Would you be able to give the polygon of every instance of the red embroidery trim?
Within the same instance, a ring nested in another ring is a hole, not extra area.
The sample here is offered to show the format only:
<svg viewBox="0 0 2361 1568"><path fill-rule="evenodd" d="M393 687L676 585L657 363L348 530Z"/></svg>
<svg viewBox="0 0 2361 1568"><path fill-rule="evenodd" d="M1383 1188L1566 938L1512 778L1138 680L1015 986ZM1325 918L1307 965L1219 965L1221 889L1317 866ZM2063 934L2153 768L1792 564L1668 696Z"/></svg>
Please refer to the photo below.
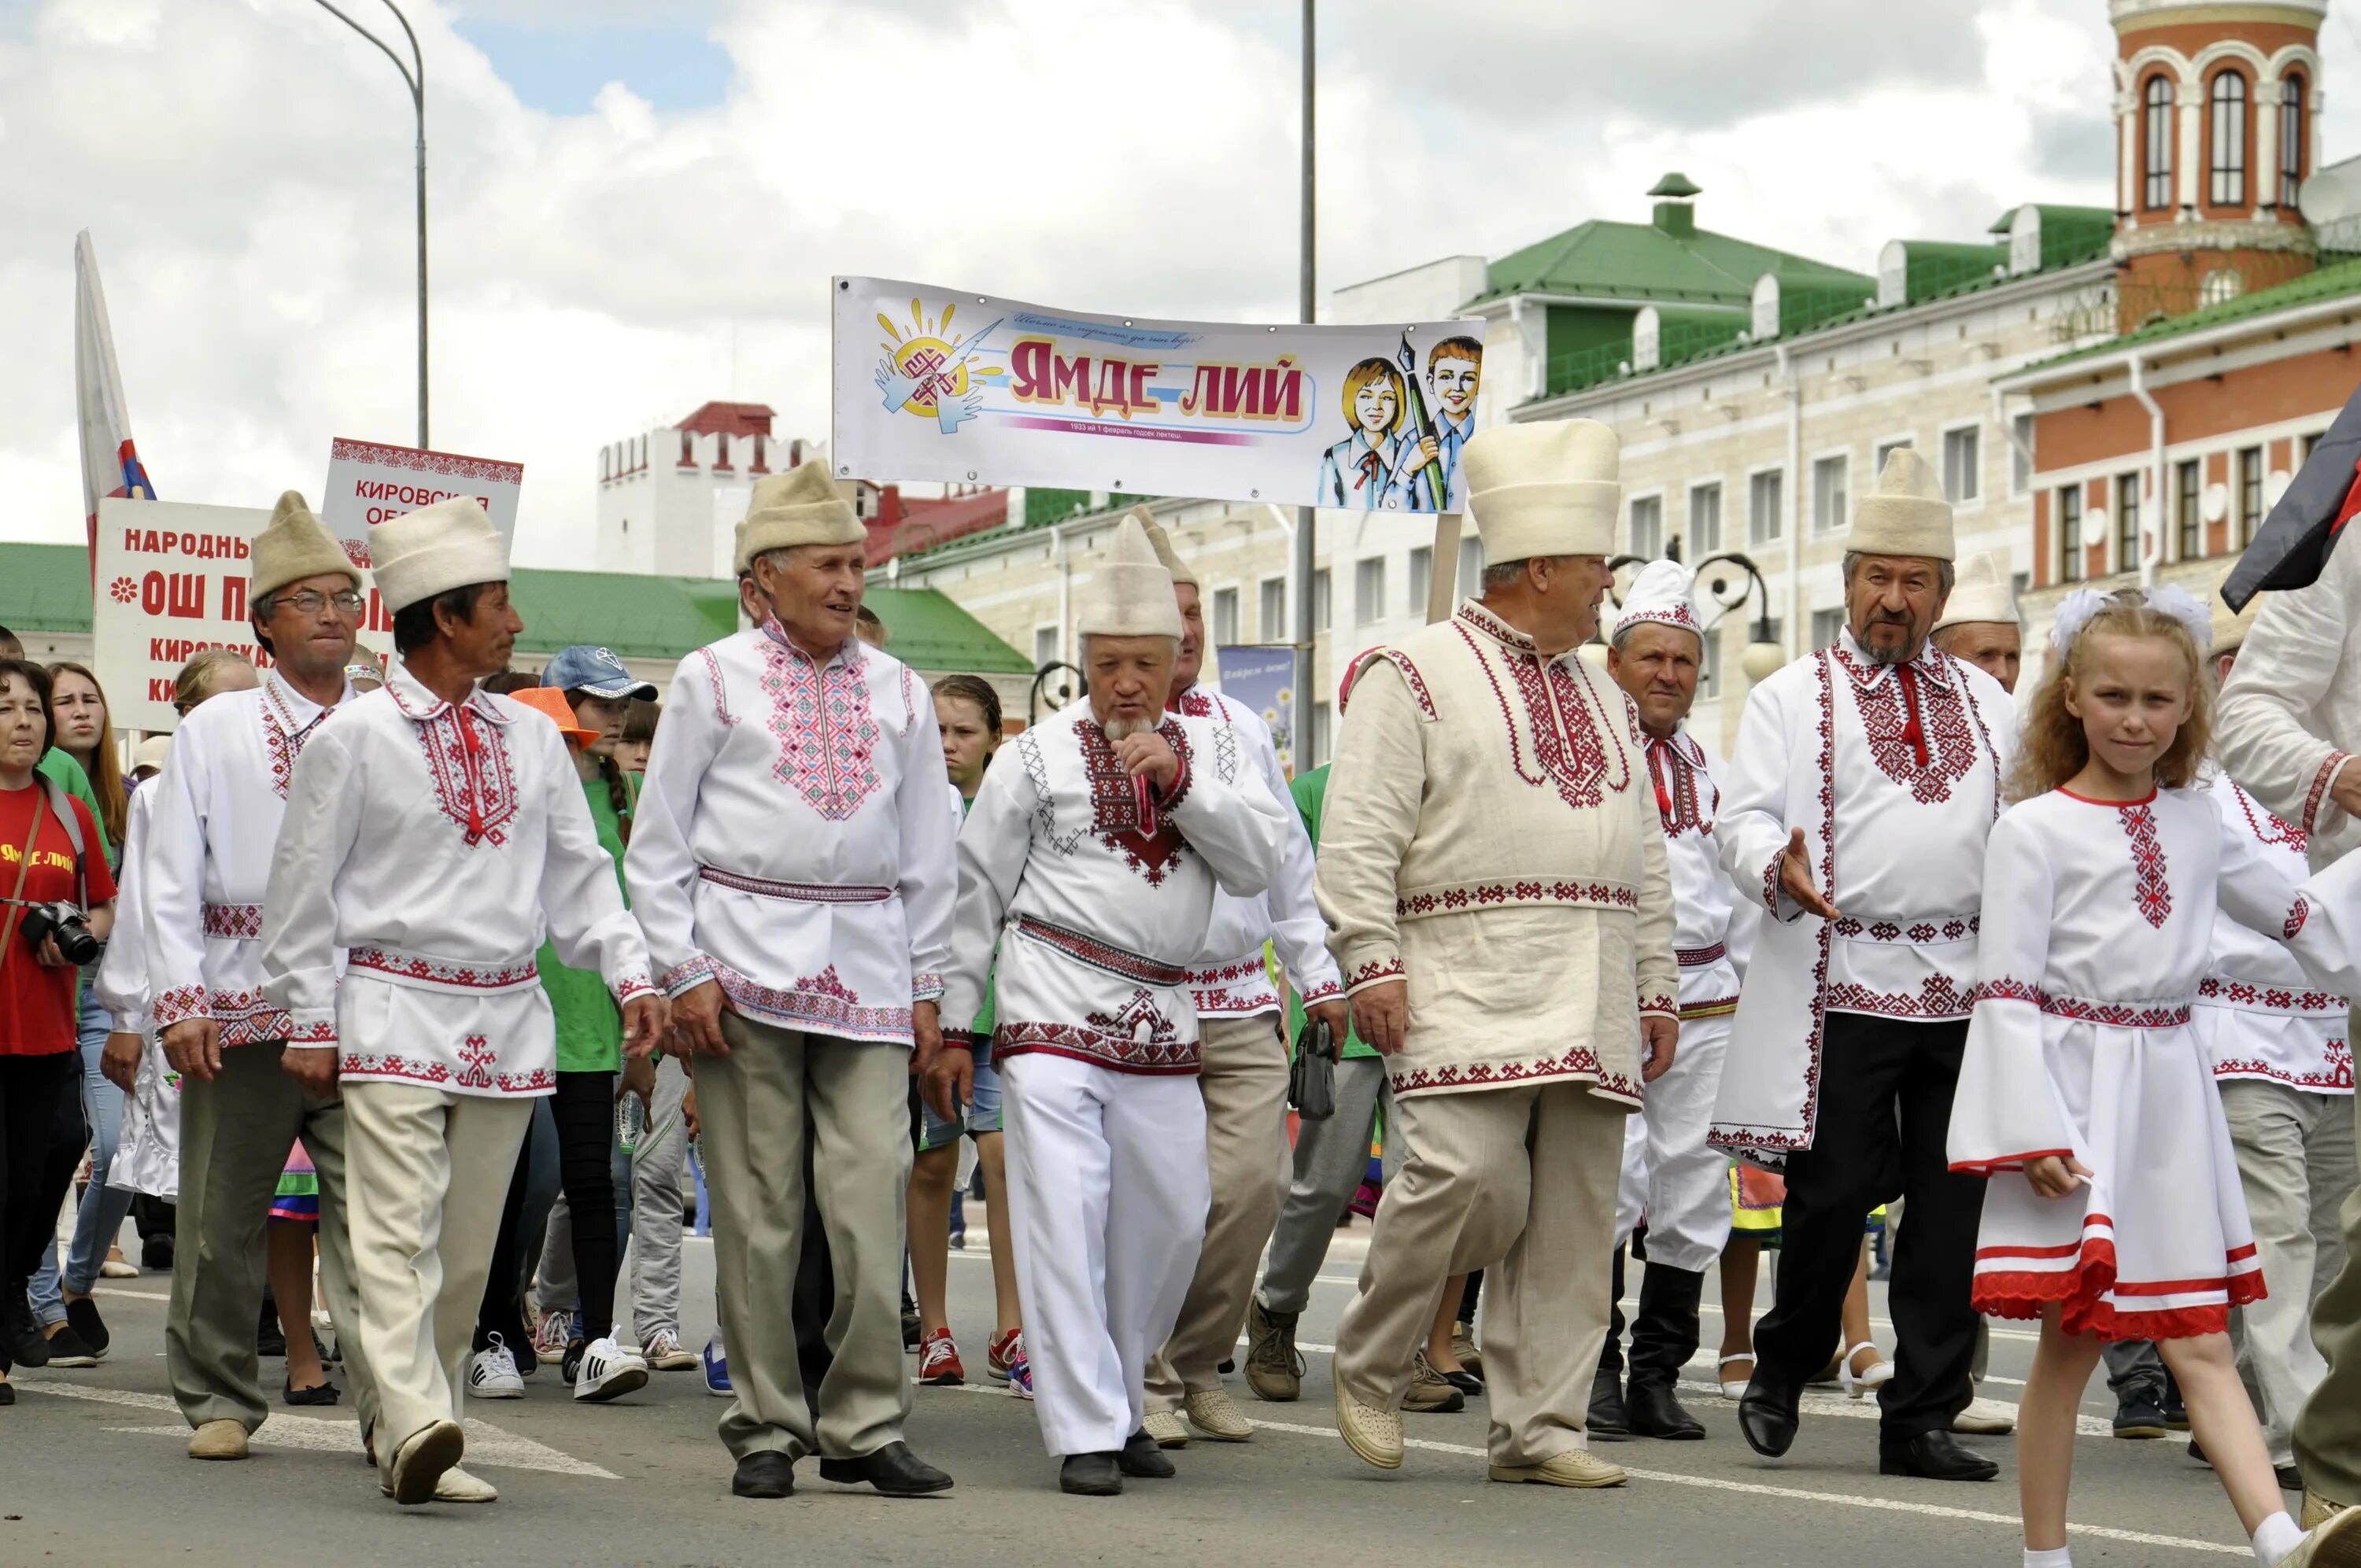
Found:
<svg viewBox="0 0 2361 1568"><path fill-rule="evenodd" d="M2301 827L2308 833L2316 830L2318 810L2339 768L2347 759L2347 753L2339 751L2332 752L2316 775L2308 793L2303 811Z"/></svg>
<svg viewBox="0 0 2361 1568"><path fill-rule="evenodd" d="M1970 1005L1988 1000L2028 1002L2048 1015L2121 1027L2140 1028L2169 1028L2188 1024L2191 1011L2187 1003L2105 1002L2048 992L2020 980L2004 978L1975 984L1968 994Z"/></svg>
<svg viewBox="0 0 2361 1568"><path fill-rule="evenodd" d="M1642 999L1638 1010L1643 1014L1654 1014L1668 1016L1678 1016L1680 1008L1676 998L1669 995L1659 994Z"/></svg>
<svg viewBox="0 0 2361 1568"><path fill-rule="evenodd" d="M726 994L738 1008L785 1026L850 1037L907 1039L913 1023L909 1006L865 1005L855 992L844 984L832 965L825 967L818 975L794 980L786 988L770 987L721 965L714 970Z"/></svg>
<svg viewBox="0 0 2361 1568"><path fill-rule="evenodd" d="M261 937L262 907L258 905L207 905L203 907L202 922L203 933L207 938L237 940L256 940Z"/></svg>
<svg viewBox="0 0 2361 1568"><path fill-rule="evenodd" d="M1142 989L1123 1007L1113 1014L1089 1013L1082 1025L1028 1022L1003 1022L994 1031L994 1051L1000 1058L1039 1052L1062 1056L1124 1072L1157 1074L1191 1074L1199 1069L1199 1046L1195 1039L1181 1040L1176 1023L1159 1008L1154 993Z"/></svg>
<svg viewBox="0 0 2361 1568"><path fill-rule="evenodd" d="M483 479L513 485L521 483L522 467L521 464L457 455L413 448L390 446L343 438L332 439L332 460L347 459L465 478Z"/></svg>
<svg viewBox="0 0 2361 1568"><path fill-rule="evenodd" d="M698 874L702 880L744 893L784 901L816 904L865 904L885 902L896 896L895 888L857 884L816 884L771 881L700 865Z"/></svg>
<svg viewBox="0 0 2361 1568"><path fill-rule="evenodd" d="M1370 961L1361 965L1346 979L1345 985L1348 990L1356 990L1365 985L1383 980L1400 978L1404 972L1401 961L1398 959Z"/></svg>
<svg viewBox="0 0 2361 1568"><path fill-rule="evenodd" d="M2308 833L2288 823L2260 805L2233 779L2232 788L2257 841L2266 846L2286 846L2299 855L2308 851Z"/></svg>
<svg viewBox="0 0 2361 1568"><path fill-rule="evenodd" d="M1191 982L1191 970L1124 949L1090 936L1028 916L1020 916L1017 923L1020 933L1093 969L1142 985L1172 988ZM1209 970L1205 978L1208 983L1243 977L1243 966L1237 974Z"/></svg>
<svg viewBox="0 0 2361 1568"><path fill-rule="evenodd" d="M1705 773L1700 758L1693 759L1675 741L1645 737L1645 748L1664 829L1668 839L1687 831L1710 835L1719 795Z"/></svg>
<svg viewBox="0 0 2361 1568"><path fill-rule="evenodd" d="M456 1086L464 1088L490 1089L497 1085L493 1070L498 1062L498 1054L483 1036L470 1036L466 1038L456 1053L463 1066L454 1080Z"/></svg>
<svg viewBox="0 0 2361 1568"><path fill-rule="evenodd" d="M1503 627L1487 633L1499 641L1531 733L1538 775L1527 770L1521 744L1518 716L1492 667L1492 662L1467 626L1499 625L1472 604L1463 606L1456 629L1490 684L1509 734L1512 769L1521 781L1536 788L1552 784L1570 809L1595 809L1603 800L1601 786L1620 794L1630 786L1631 763L1620 737L1608 729L1622 771L1620 780L1609 781L1600 724L1595 719L1587 673L1580 669L1580 661L1543 660L1529 640Z"/></svg>
<svg viewBox="0 0 2361 1568"><path fill-rule="evenodd" d="M1938 927L1932 919L1915 920L1906 926L1892 921L1866 923L1850 916L1834 923L1834 930L1839 937L1852 940L1865 939L1883 943L1905 942L1914 945L1927 945L1939 941L1957 941L1980 933L1980 915L1947 917Z"/></svg>
<svg viewBox="0 0 2361 1568"><path fill-rule="evenodd" d="M390 1053L350 1053L344 1054L339 1065L339 1072L344 1077L392 1078L438 1084L450 1081L453 1077L450 1068L443 1063Z"/></svg>
<svg viewBox="0 0 2361 1568"><path fill-rule="evenodd" d="M2118 1282L2115 1249L2103 1216L2092 1216L2082 1243L2061 1250L2073 1262L2059 1269L1984 1269L1986 1256L2036 1256L2039 1253L2026 1249L1982 1249L1971 1291L1972 1305L1985 1315L2019 1319L2038 1318L2049 1305L2060 1305L2060 1327L2069 1333L2090 1333L2109 1340L2171 1338L2227 1332L2228 1310L2263 1299L2267 1293L2259 1268L2232 1266L2254 1258L2251 1246L2224 1256L2224 1277L2211 1279L2154 1282ZM2144 1310L2104 1299L2108 1295L2184 1295L2222 1291L2224 1302Z"/></svg>
<svg viewBox="0 0 2361 1568"><path fill-rule="evenodd" d="M1932 1020L1956 1019L1969 1014L1971 1005L1949 976L1938 974L1925 978L1916 995L1906 992L1883 992L1851 981L1823 985L1823 1011L1848 1012L1884 1016Z"/></svg>
<svg viewBox="0 0 2361 1568"><path fill-rule="evenodd" d="M1428 890L1397 900L1397 918L1408 919L1475 908L1543 905L1599 907L1637 911L1639 901L1635 892L1618 883L1528 881L1524 882L1477 882Z"/></svg>
<svg viewBox="0 0 2361 1568"><path fill-rule="evenodd" d="M1707 948L1689 949L1675 949L1675 957L1678 966L1684 968L1698 968L1714 964L1727 956L1727 948L1725 943L1716 943Z"/></svg>
<svg viewBox="0 0 2361 1568"><path fill-rule="evenodd" d="M2210 976L2200 982L2196 994L2201 1000L2230 1005L2288 1013L2331 1013L2342 1017L2350 1010L2346 997L2316 991L2295 991Z"/></svg>
<svg viewBox="0 0 2361 1568"><path fill-rule="evenodd" d="M2152 806L2140 804L2119 806L2119 818L2130 842L2136 877L2135 899L2139 914L2152 927L2160 929L2170 915L2172 905L2166 856L2157 835Z"/></svg>
<svg viewBox="0 0 2361 1568"><path fill-rule="evenodd" d="M664 971L657 982L667 994L676 995L694 985L714 977L718 967L713 959L699 953Z"/></svg>
<svg viewBox="0 0 2361 1568"><path fill-rule="evenodd" d="M1949 801L1952 785L1969 773L1980 755L1962 699L1953 685L1930 677L1922 683L1913 666L1893 668L1893 680L1876 680L1878 670L1861 668L1840 647L1828 653L1846 669L1872 759L1879 770L1925 805Z"/></svg>
<svg viewBox="0 0 2361 1568"><path fill-rule="evenodd" d="M2217 1062L2213 1070L2217 1079L2260 1078L2303 1089L2326 1091L2352 1091L2356 1087L2353 1052L2349 1043L2342 1039L2329 1040L2323 1054L2323 1071L2293 1073L2272 1064L2251 1058L2226 1059Z"/></svg>
<svg viewBox="0 0 2361 1568"><path fill-rule="evenodd" d="M763 626L765 666L761 684L773 701L768 725L782 748L774 771L781 782L795 785L814 811L829 821L848 821L884 782L874 758L882 735L873 713L863 656L854 645L819 669L804 651L792 645L773 618Z"/></svg>
<svg viewBox="0 0 2361 1568"><path fill-rule="evenodd" d="M506 844L505 826L515 817L518 807L513 773L502 724L486 720L468 705L446 705L417 723L422 745L441 812L462 830L464 845L472 849L487 841L497 847Z"/></svg>
<svg viewBox="0 0 2361 1568"><path fill-rule="evenodd" d="M2308 922L2310 907L2307 898L2299 895L2293 902L2282 927L2284 940L2294 941Z"/></svg>
<svg viewBox="0 0 2361 1568"><path fill-rule="evenodd" d="M1394 665L1400 673L1426 721L1439 721L1439 714L1422 675L1413 663L1398 650L1388 647L1374 649L1364 654L1356 663L1356 675L1366 670L1372 662L1381 659Z"/></svg>
<svg viewBox="0 0 2361 1568"><path fill-rule="evenodd" d="M1642 1087L1631 1079L1604 1070L1595 1051L1587 1046L1575 1046L1558 1056L1517 1062L1497 1063L1447 1063L1430 1068L1390 1070L1391 1088L1398 1094L1425 1090L1488 1087L1543 1079L1588 1078L1612 1095L1637 1103L1642 1100Z"/></svg>
<svg viewBox="0 0 2361 1568"><path fill-rule="evenodd" d="M308 722L298 725L280 689L280 677L275 674L263 685L261 713L274 793L281 799L287 799L292 771L303 745L327 715L327 709L316 714Z"/></svg>
<svg viewBox="0 0 2361 1568"><path fill-rule="evenodd" d="M537 964L530 959L519 965L498 968L399 953L375 948L355 948L349 953L348 969L375 971L396 979L461 990L495 991L522 987L537 980Z"/></svg>
<svg viewBox="0 0 2361 1568"><path fill-rule="evenodd" d="M1190 742L1179 723L1168 718L1159 729L1180 759L1181 772L1172 794L1163 801L1143 804L1135 778L1124 768L1100 726L1087 718L1075 727L1092 796L1094 831L1108 850L1118 854L1152 886L1159 886L1190 849L1185 839L1170 819L1170 808L1185 797L1189 785Z"/></svg>
<svg viewBox="0 0 2361 1568"><path fill-rule="evenodd" d="M206 1011L207 991L202 984L170 988L155 995L152 1009L153 1019L159 1030L193 1017L209 1016Z"/></svg>
<svg viewBox="0 0 2361 1568"><path fill-rule="evenodd" d="M718 658L710 647L697 649L697 656L704 662L708 674L713 707L717 719L725 729L736 726L741 721L728 710L725 698L725 688L721 667Z"/></svg>

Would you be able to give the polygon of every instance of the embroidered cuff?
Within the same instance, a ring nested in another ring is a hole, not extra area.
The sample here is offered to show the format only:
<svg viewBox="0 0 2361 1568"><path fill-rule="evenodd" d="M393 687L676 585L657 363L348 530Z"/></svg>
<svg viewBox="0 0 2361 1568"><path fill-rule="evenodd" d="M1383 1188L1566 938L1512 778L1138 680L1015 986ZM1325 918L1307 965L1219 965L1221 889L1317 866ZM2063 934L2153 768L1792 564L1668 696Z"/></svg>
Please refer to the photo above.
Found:
<svg viewBox="0 0 2361 1568"><path fill-rule="evenodd" d="M201 985L171 988L158 994L153 1003L153 1016L159 1030L192 1018L208 1017L206 989Z"/></svg>
<svg viewBox="0 0 2361 1568"><path fill-rule="evenodd" d="M1676 997L1658 993L1642 997L1639 1005L1639 1012L1643 1016L1653 1015L1678 1019L1680 1011Z"/></svg>
<svg viewBox="0 0 2361 1568"><path fill-rule="evenodd" d="M291 1014L291 1028L285 1043L288 1048L335 1048L339 1043L335 1009L331 1007L323 1009L299 1009Z"/></svg>
<svg viewBox="0 0 2361 1568"><path fill-rule="evenodd" d="M2338 751L2331 753L2315 776L2307 795L2301 826L2307 834L2317 831L2317 818L2321 808L2342 769L2350 759L2347 753Z"/></svg>
<svg viewBox="0 0 2361 1568"><path fill-rule="evenodd" d="M1781 884L1781 876L1790 850L1784 846L1772 859L1765 868L1763 882L1763 898L1766 909L1773 918L1783 924L1792 924L1802 916L1802 908L1785 894Z"/></svg>
<svg viewBox="0 0 2361 1568"><path fill-rule="evenodd" d="M1403 979L1404 970L1398 954L1365 961L1352 970L1345 981L1345 993L1350 995L1374 985Z"/></svg>
<svg viewBox="0 0 2361 1568"><path fill-rule="evenodd" d="M1340 997L1345 993L1340 981L1327 981L1300 992L1301 999L1307 1003L1318 1003Z"/></svg>
<svg viewBox="0 0 2361 1568"><path fill-rule="evenodd" d="M945 1048L954 1048L972 1053L983 1039L983 1036L976 1031L946 1029L941 1032Z"/></svg>
<svg viewBox="0 0 2361 1568"><path fill-rule="evenodd" d="M912 992L913 1002L940 1001L945 990L944 979L940 974L921 972L914 975Z"/></svg>
<svg viewBox="0 0 2361 1568"><path fill-rule="evenodd" d="M1159 815L1169 814L1180 806L1187 795L1193 781L1189 750L1184 746L1173 747L1177 762L1177 769L1174 783L1170 791L1153 792L1154 803Z"/></svg>
<svg viewBox="0 0 2361 1568"><path fill-rule="evenodd" d="M717 965L709 957L698 954L665 971L657 982L667 995L675 998L699 984L717 978Z"/></svg>
<svg viewBox="0 0 2361 1568"><path fill-rule="evenodd" d="M624 975L616 989L616 996L619 1003L627 1003L638 998L655 994L655 988L645 972L634 971Z"/></svg>

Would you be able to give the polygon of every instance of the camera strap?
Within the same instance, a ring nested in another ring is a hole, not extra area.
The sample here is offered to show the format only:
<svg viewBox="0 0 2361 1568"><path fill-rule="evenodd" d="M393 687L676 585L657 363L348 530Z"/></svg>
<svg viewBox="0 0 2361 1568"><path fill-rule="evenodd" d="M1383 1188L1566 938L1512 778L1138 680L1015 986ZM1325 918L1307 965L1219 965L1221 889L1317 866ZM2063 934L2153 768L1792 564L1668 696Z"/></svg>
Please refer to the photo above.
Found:
<svg viewBox="0 0 2361 1568"><path fill-rule="evenodd" d="M38 832L48 803L48 780L42 779L43 788L37 793L30 828L25 848L19 857L19 870L8 904L12 909L21 906L21 898ZM0 924L0 965L4 965L8 949L13 941L19 921L13 914Z"/></svg>

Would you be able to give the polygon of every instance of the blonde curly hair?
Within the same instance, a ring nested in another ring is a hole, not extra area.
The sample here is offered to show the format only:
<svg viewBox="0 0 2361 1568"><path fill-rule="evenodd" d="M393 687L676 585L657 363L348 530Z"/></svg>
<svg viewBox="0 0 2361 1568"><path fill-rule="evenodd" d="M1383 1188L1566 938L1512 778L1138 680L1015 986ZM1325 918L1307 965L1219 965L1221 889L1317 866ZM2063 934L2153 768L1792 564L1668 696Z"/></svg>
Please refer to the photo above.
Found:
<svg viewBox="0 0 2361 1568"><path fill-rule="evenodd" d="M2093 637L2102 635L2159 639L2173 644L2181 655L2191 692L2190 712L2153 771L2159 788L2182 788L2193 784L2210 750L2214 687L2205 659L2184 622L2147 603L2137 589L2118 591L2079 631L2039 686L2025 726L2009 789L2009 799L2023 800L2057 789L2077 775L2089 763L2090 752L2083 721L2067 708L2067 685L2078 677Z"/></svg>

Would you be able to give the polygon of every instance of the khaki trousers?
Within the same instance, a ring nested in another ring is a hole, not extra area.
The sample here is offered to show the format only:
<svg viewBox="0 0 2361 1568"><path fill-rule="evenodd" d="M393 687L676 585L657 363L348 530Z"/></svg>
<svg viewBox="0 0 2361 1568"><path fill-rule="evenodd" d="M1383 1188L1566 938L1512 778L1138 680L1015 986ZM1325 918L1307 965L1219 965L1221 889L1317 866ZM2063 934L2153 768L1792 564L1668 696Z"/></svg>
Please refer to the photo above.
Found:
<svg viewBox="0 0 2361 1568"><path fill-rule="evenodd" d="M165 1337L168 1377L180 1409L192 1428L217 1420L237 1420L250 1433L266 1420L273 1399L260 1385L256 1340L267 1275L264 1234L269 1212L293 1141L301 1137L316 1169L320 1194L319 1250L326 1305L343 1337L345 1375L362 1422L373 1420L379 1400L366 1348L354 1342L357 1315L353 1254L347 1233L347 1114L343 1100L311 1098L282 1069L283 1044L265 1041L224 1049L221 1070L212 1081L182 1077L175 1255Z"/></svg>
<svg viewBox="0 0 2361 1568"><path fill-rule="evenodd" d="M535 1102L534 1098L463 1095L398 1082L363 1082L346 1088L353 1253L359 1297L358 1336L378 1381L377 1458L388 1474L403 1442L435 1421L464 1420L465 1370L509 1186Z"/></svg>
<svg viewBox="0 0 2361 1568"><path fill-rule="evenodd" d="M1196 1268L1172 1333L1146 1372L1146 1409L1179 1410L1185 1394L1220 1388L1219 1364L1235 1354L1262 1250L1272 1235L1288 1184L1287 1095L1290 1067L1276 1013L1240 1018L1200 1018L1201 1068L1197 1081L1203 1103L1211 1200Z"/></svg>
<svg viewBox="0 0 2361 1568"><path fill-rule="evenodd" d="M2333 1280L2313 1304L2312 1339L2327 1362L2327 1374L2307 1400L2294 1428L2293 1451L2309 1489L2332 1502L2361 1507L2361 1190L2345 1198L2338 1219L2344 1259ZM2361 1095L2341 1110L2343 1116L2361 1120ZM2352 1029L2361 1032L2361 1009L2351 1019Z"/></svg>
<svg viewBox="0 0 2361 1568"><path fill-rule="evenodd" d="M697 1063L702 1153L712 1206L719 1317L729 1352L733 1400L719 1422L719 1435L736 1458L768 1451L830 1458L860 1458L900 1439L913 1397L901 1343L899 1309L906 1188L913 1157L907 1104L909 1054L905 1047L774 1027L724 1010L720 1025L730 1053ZM803 1395L791 1301L804 1244L807 1117L814 1144L810 1169L837 1288L824 1339L833 1359L819 1388L817 1423Z"/></svg>
<svg viewBox="0 0 2361 1568"><path fill-rule="evenodd" d="M1445 1278L1484 1267L1484 1351L1491 1464L1534 1465L1567 1450L1587 1447L1586 1417L1590 1387L1608 1329L1617 1191L1626 1112L1574 1081L1399 1097L1392 1107L1408 1158L1380 1201L1357 1293L1340 1321L1334 1366L1338 1384L1365 1405L1398 1409L1411 1380L1413 1356L1427 1340Z"/></svg>

